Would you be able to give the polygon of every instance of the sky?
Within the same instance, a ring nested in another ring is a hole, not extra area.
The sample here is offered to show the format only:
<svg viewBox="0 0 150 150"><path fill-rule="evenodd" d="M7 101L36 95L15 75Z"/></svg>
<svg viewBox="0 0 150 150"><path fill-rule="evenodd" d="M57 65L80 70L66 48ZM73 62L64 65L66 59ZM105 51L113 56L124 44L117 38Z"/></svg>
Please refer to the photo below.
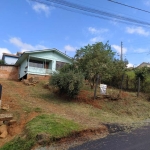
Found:
<svg viewBox="0 0 150 150"><path fill-rule="evenodd" d="M143 62L150 62L150 26L144 26L139 24L135 25L130 22L126 23L119 22L114 18L105 19L93 16L88 13L85 14L81 11L73 9L64 8L60 8L54 3L49 3L49 5L43 4L28 0L1 0L0 7L0 60L2 56L2 53L8 53L15 54L18 52L30 51L47 49L51 48L55 48L72 57L75 55L76 50L89 44L94 44L97 42L101 42L106 43L108 40L113 51L116 52L116 58L120 59L121 47L121 41L123 44L123 59L127 59L129 63L128 66L132 66L136 67ZM150 13L131 8L111 2L107 0L67 0L67 1L109 13L143 21L150 22ZM136 1L126 0L114 0L118 2L148 11L150 10L150 0L140 0Z"/></svg>

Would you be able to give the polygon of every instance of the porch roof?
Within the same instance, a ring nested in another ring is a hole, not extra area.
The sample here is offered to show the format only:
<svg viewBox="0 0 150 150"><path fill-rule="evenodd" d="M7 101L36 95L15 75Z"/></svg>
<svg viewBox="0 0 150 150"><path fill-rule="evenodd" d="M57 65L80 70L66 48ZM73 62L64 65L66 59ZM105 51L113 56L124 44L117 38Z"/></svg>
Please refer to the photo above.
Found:
<svg viewBox="0 0 150 150"><path fill-rule="evenodd" d="M15 64L17 66L19 66L25 59L29 57L30 54L36 53L49 52L54 51L59 54L65 57L66 57L66 58L71 60L72 58L67 55L56 49L47 49L43 50L39 50L31 51L27 51L23 52L23 53L19 58ZM38 58L41 59L43 58Z"/></svg>

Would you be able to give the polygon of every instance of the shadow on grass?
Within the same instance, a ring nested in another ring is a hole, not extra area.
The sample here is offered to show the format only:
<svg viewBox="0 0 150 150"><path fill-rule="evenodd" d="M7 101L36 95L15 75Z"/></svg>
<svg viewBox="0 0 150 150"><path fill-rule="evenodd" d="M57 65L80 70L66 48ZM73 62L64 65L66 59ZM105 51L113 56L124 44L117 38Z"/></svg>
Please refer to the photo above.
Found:
<svg viewBox="0 0 150 150"><path fill-rule="evenodd" d="M52 102L56 104L65 104L63 103L67 104L68 102L68 104L72 103L72 99L59 95L60 94L57 95L53 93L41 94L41 93L37 96L40 98L48 102Z"/></svg>

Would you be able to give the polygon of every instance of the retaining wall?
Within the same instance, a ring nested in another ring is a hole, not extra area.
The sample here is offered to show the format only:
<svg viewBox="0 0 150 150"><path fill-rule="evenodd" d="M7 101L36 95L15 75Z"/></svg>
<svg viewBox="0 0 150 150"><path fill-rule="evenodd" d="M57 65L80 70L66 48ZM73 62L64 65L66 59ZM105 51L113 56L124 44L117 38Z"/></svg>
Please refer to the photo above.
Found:
<svg viewBox="0 0 150 150"><path fill-rule="evenodd" d="M17 66L13 66L9 65L11 66L7 65L1 65L0 68L0 79L10 79L17 80L18 78L18 70L19 70Z"/></svg>

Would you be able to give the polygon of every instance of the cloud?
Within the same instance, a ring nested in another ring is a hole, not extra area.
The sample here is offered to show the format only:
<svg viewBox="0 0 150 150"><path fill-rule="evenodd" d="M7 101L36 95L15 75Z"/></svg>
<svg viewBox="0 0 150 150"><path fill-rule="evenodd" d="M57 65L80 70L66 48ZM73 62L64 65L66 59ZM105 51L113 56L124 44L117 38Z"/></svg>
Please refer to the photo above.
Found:
<svg viewBox="0 0 150 150"><path fill-rule="evenodd" d="M91 38L90 41L91 43L100 42L104 40L102 37L98 36L97 37Z"/></svg>
<svg viewBox="0 0 150 150"><path fill-rule="evenodd" d="M127 68L134 67L134 65L130 63L128 63L127 66Z"/></svg>
<svg viewBox="0 0 150 150"><path fill-rule="evenodd" d="M150 32L146 31L141 27L127 27L126 30L127 33L132 34L137 34L141 35L148 36L150 35Z"/></svg>
<svg viewBox="0 0 150 150"><path fill-rule="evenodd" d="M117 53L121 54L121 46L115 45L111 45L111 47L117 51ZM123 53L124 55L127 51L127 48L123 48L122 51L123 49Z"/></svg>
<svg viewBox="0 0 150 150"><path fill-rule="evenodd" d="M105 28L100 29L92 28L94 27L89 27L88 30L91 34L98 34L106 32L108 32L108 29L103 29Z"/></svg>
<svg viewBox="0 0 150 150"><path fill-rule="evenodd" d="M134 52L141 53L148 52L150 50L146 48L145 49L143 48L137 48L139 49L135 49Z"/></svg>
<svg viewBox="0 0 150 150"><path fill-rule="evenodd" d="M114 18L115 19L111 19L110 23L114 25L114 26L118 26L118 20Z"/></svg>
<svg viewBox="0 0 150 150"><path fill-rule="evenodd" d="M37 45L33 46L33 45L22 42L23 41L19 38L15 37L11 38L9 40L10 43L16 46L21 49L22 52L27 51L36 50L45 49L48 48L42 45Z"/></svg>
<svg viewBox="0 0 150 150"><path fill-rule="evenodd" d="M10 53L11 55L11 52L6 48L0 48L0 60L2 58L2 54L5 53Z"/></svg>
<svg viewBox="0 0 150 150"><path fill-rule="evenodd" d="M33 10L38 13L44 12L46 16L49 16L50 12L50 8L47 6L43 4L39 3L36 3L32 5Z"/></svg>
<svg viewBox="0 0 150 150"><path fill-rule="evenodd" d="M71 45L67 45L63 48L67 51L75 52L77 48L75 47L69 46Z"/></svg>

